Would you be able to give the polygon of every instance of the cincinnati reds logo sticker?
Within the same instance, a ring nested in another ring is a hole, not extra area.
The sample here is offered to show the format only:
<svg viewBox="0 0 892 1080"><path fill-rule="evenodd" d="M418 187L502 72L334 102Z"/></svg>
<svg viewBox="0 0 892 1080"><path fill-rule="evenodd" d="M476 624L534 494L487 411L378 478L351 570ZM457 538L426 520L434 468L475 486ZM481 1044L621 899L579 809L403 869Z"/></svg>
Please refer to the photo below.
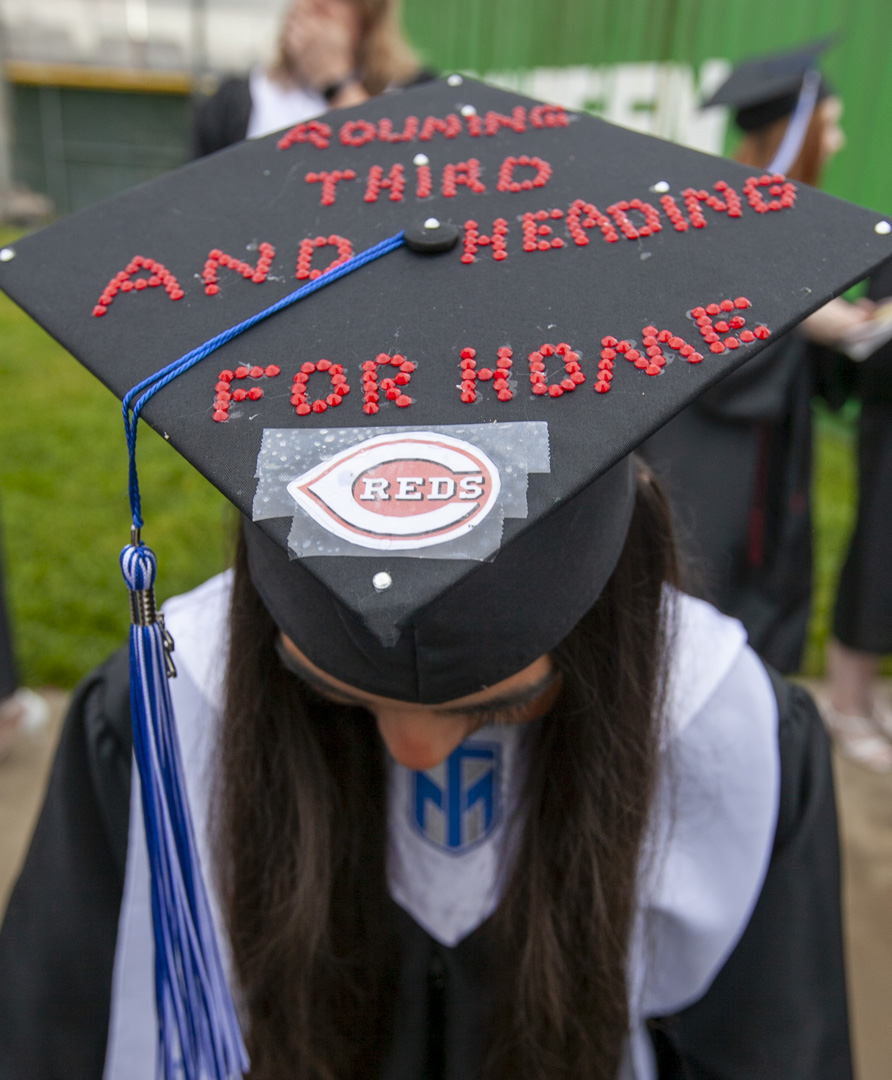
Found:
<svg viewBox="0 0 892 1080"><path fill-rule="evenodd" d="M445 543L468 533L484 520L496 504L501 487L499 471L487 455L468 442L434 432L412 432L378 436L359 443L317 465L289 483L286 490L300 508L328 532L362 547L391 551L416 549Z"/></svg>

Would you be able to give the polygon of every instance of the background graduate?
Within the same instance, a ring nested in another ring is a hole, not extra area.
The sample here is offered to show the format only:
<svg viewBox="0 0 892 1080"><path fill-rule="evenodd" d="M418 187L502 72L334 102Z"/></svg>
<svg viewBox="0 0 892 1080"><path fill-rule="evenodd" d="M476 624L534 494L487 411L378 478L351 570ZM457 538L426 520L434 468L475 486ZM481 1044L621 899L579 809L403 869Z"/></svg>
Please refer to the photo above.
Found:
<svg viewBox="0 0 892 1080"><path fill-rule="evenodd" d="M858 496L856 521L838 583L831 637L827 645L828 700L822 703L822 713L840 751L854 761L878 771L892 771L892 722L887 703L878 700L877 687L881 658L892 651L892 574L886 540L892 509L892 346L887 344L850 369L860 406L858 421ZM887 263L871 276L866 296L879 304L878 318L892 295L892 267Z"/></svg>
<svg viewBox="0 0 892 1080"><path fill-rule="evenodd" d="M192 157L201 157L248 137L259 137L319 115L330 108L357 105L370 96L426 78L399 25L399 5L393 0L292 0L286 9L279 36L275 59L268 69L257 67L248 76L226 79L217 92L197 109L190 138Z"/></svg>
<svg viewBox="0 0 892 1080"><path fill-rule="evenodd" d="M805 321L797 331L772 344L752 363L722 382L648 441L643 452L665 485L676 512L676 523L695 570L690 587L745 623L752 647L767 661L785 674L799 670L812 595L812 532L811 513L812 435L811 402L817 384L810 344L833 345L871 315L872 303L850 304L838 297ZM842 104L818 70L819 58L832 42L828 39L792 52L745 61L703 106L730 105L743 138L733 158L757 171L783 172L795 180L816 186L827 163L845 145L840 123Z"/></svg>
<svg viewBox="0 0 892 1080"><path fill-rule="evenodd" d="M23 240L2 266L0 283L235 502L242 515L235 568L164 606L179 675L166 680L167 639L156 620L134 461L130 487L135 531L121 558L132 594L131 685L123 652L85 680L72 705L42 816L0 935L0 1075L135 1080L236 1076L248 1069L253 1080L423 1077L845 1080L851 1076L840 929L835 816L826 741L809 698L764 668L737 622L681 592L668 512L656 481L631 455L640 440L750 355L890 253L892 225L809 189L455 76L220 153ZM706 228L687 228L704 188L740 202L740 214L716 213ZM216 292L187 276L211 253ZM91 273L70 273L90 241ZM176 712L181 775L166 703Z"/></svg>

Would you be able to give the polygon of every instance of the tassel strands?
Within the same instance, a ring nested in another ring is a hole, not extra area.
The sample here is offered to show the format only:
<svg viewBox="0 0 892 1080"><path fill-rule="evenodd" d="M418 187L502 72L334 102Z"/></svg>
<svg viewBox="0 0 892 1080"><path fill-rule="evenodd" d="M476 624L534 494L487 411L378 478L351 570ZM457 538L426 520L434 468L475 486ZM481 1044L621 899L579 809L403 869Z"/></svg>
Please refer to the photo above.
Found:
<svg viewBox="0 0 892 1080"><path fill-rule="evenodd" d="M159 1034L158 1080L237 1080L249 1070L249 1062L226 978L198 857L167 679L175 674L171 656L173 643L154 607L155 554L141 542L142 514L136 459L138 423L142 410L155 394L235 337L336 280L404 245L404 234L400 232L332 268L270 306L210 339L141 381L124 396L122 406L129 461L129 496L132 519L131 543L122 550L120 564L130 595L132 623L130 637L131 705L135 756L140 778L150 872L155 955L155 989Z"/></svg>
<svg viewBox="0 0 892 1080"><path fill-rule="evenodd" d="M196 847L167 680L175 672L170 655L173 644L154 605L155 555L137 539L121 552L121 568L130 593L133 622L130 635L131 701L136 763L139 772L151 876L151 893L155 946L155 991L159 1030L159 1074L167 1080L235 1080L248 1071L249 1063L222 963Z"/></svg>

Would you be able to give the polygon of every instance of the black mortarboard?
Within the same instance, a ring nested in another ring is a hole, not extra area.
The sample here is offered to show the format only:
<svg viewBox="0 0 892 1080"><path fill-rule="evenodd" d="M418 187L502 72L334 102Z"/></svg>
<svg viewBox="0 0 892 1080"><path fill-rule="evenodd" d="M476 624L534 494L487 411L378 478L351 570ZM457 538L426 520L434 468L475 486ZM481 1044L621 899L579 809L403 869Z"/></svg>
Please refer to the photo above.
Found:
<svg viewBox="0 0 892 1080"><path fill-rule="evenodd" d="M642 440L716 381L892 254L892 226L870 213L803 186L455 76L222 151L56 224L0 253L0 285L116 393L127 400L243 512L254 581L278 624L320 668L370 692L431 703L457 698L514 673L559 642L597 597L619 558L635 488L628 455ZM133 606L134 727L151 858L163 1055L170 1076L181 1054L191 1075L234 1076L244 1058L194 861L166 695L162 633L152 610L153 563L142 544L131 544L121 556ZM136 526L141 520L135 483L130 484Z"/></svg>
<svg viewBox="0 0 892 1080"><path fill-rule="evenodd" d="M835 36L830 36L795 50L748 59L734 68L729 76L701 107L724 105L735 110L735 121L741 129L747 132L761 129L794 113L806 75L817 70L821 56L835 43ZM832 92L827 82L821 78L817 90L817 99L821 100Z"/></svg>
<svg viewBox="0 0 892 1080"><path fill-rule="evenodd" d="M408 242L254 326L181 375L148 403L144 417L257 524L248 531L254 565L274 566L294 584L287 593L265 572L257 582L281 626L317 665L378 694L436 702L464 695L513 672L555 644L596 597L621 547L629 488L612 475L601 486L624 491L615 515L599 515L597 495L571 540L564 507L700 392L761 348L766 326L774 338L864 274L892 250L890 237L876 233L877 215L775 177L477 83L452 77L300 125L285 136L248 141L68 218L20 242L0 271L1 285L119 396L169 362L284 297L325 269L406 229ZM421 467L426 483L401 489L395 473L387 489L364 482L382 476L382 443L359 460L354 447L399 431L440 434L478 448L487 496L461 483L460 456ZM514 558L522 565L510 605L517 633L509 631L489 596ZM355 459L365 470L346 504L336 500ZM345 464L305 484L296 482L338 455ZM456 246L439 252L436 239L459 234Z"/></svg>

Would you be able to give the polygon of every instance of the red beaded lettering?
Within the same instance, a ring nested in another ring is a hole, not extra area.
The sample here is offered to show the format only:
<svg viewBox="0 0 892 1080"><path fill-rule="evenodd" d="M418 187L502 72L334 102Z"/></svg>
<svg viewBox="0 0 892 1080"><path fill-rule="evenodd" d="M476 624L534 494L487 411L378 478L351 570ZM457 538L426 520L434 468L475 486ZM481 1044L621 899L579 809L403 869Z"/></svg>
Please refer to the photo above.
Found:
<svg viewBox="0 0 892 1080"><path fill-rule="evenodd" d="M329 145L332 132L330 126L322 121L312 120L304 123L299 123L280 138L277 145L280 150L286 150L297 143L308 143L320 149L326 149Z"/></svg>
<svg viewBox="0 0 892 1080"><path fill-rule="evenodd" d="M322 183L321 204L326 206L333 205L336 200L336 186L342 180L356 180L356 173L351 169L339 170L306 173L305 181L309 183Z"/></svg>
<svg viewBox="0 0 892 1080"><path fill-rule="evenodd" d="M687 231L689 227L689 223L684 217L673 196L665 195L660 198L660 203L668 217L670 222L675 230L680 232Z"/></svg>
<svg viewBox="0 0 892 1080"><path fill-rule="evenodd" d="M564 393L571 392L585 381L579 361L579 354L573 350L569 344L562 342L556 346L547 342L528 355L529 371L532 393L537 396L547 395L553 398L561 397ZM562 359L564 366L564 377L558 382L548 383L545 359L556 355Z"/></svg>
<svg viewBox="0 0 892 1080"><path fill-rule="evenodd" d="M508 191L517 192L523 190L530 190L536 187L544 187L553 172L550 164L543 159L535 156L521 155L517 157L509 156L505 158L499 170L497 186L498 191ZM527 177L520 181L514 180L514 173L517 166L536 168L536 174L533 178Z"/></svg>
<svg viewBox="0 0 892 1080"><path fill-rule="evenodd" d="M363 362L363 410L368 416L379 412L381 393L383 392L386 400L394 401L399 407L406 407L413 402L404 391L410 382L416 365L401 354L378 353L374 361ZM385 378L379 382L377 368L388 366L398 369L394 376Z"/></svg>
<svg viewBox="0 0 892 1080"><path fill-rule="evenodd" d="M572 204L567 215L567 228L576 245L583 246L589 244L589 238L585 230L598 227L601 231L606 241L613 243L618 241L619 235L609 218L598 210L593 204L577 199Z"/></svg>
<svg viewBox="0 0 892 1080"><path fill-rule="evenodd" d="M607 335L601 339L602 348L600 354L597 379L593 388L596 392L601 394L609 392L614 373L615 361L618 354L626 354L631 348L631 343L625 340L621 341L612 336Z"/></svg>
<svg viewBox="0 0 892 1080"><path fill-rule="evenodd" d="M455 197L457 190L457 185L461 184L466 186L475 193L481 193L486 190L485 186L480 180L480 161L471 157L468 161L444 166L442 178L442 194L447 197Z"/></svg>
<svg viewBox="0 0 892 1080"><path fill-rule="evenodd" d="M564 108L556 105L541 104L530 109L529 120L532 127L540 129L544 128L565 127L569 125L569 118Z"/></svg>
<svg viewBox="0 0 892 1080"><path fill-rule="evenodd" d="M521 106L515 106L510 117L494 111L488 111L485 116L484 129L486 136L496 135L503 126L521 134L526 131L526 109Z"/></svg>
<svg viewBox="0 0 892 1080"><path fill-rule="evenodd" d="M563 217L563 212L557 208L550 211L543 210L536 213L527 213L522 216L523 242L523 250L527 252L552 250L564 247L566 242L559 237L554 237L552 226L543 223L547 220L557 220Z"/></svg>
<svg viewBox="0 0 892 1080"><path fill-rule="evenodd" d="M756 327L754 331L743 329L746 325L746 319L741 315L736 313L747 309L753 305L745 296L734 299L726 298L717 303L696 307L689 313L689 317L694 320L703 339L713 353L720 354L727 349L736 350L740 345L750 344L758 337L768 337L770 333L766 327ZM728 335L723 339L722 334Z"/></svg>
<svg viewBox="0 0 892 1080"><path fill-rule="evenodd" d="M477 381L491 383L497 399L504 402L513 399L514 393L509 383L509 373L513 364L511 347L504 346L497 349L497 361L494 369L486 367L477 370L476 351L468 347L462 349L460 354L461 382L459 389L461 402L471 404L478 400Z"/></svg>
<svg viewBox="0 0 892 1080"><path fill-rule="evenodd" d="M150 287L154 288L163 286L171 300L179 300L185 295L176 278L161 262L138 254L132 258L125 269L117 273L110 281L91 310L94 317L101 317L105 314L118 292L142 291ZM150 276L146 278L138 278L134 281L133 276L145 270Z"/></svg>
<svg viewBox="0 0 892 1080"><path fill-rule="evenodd" d="M359 147L375 140L378 134L375 124L365 120L352 120L344 123L341 128L339 134L341 145L352 147Z"/></svg>
<svg viewBox="0 0 892 1080"><path fill-rule="evenodd" d="M206 295L215 295L219 294L218 270L221 266L232 270L246 279L258 284L265 282L276 251L271 244L264 242L259 245L257 262L253 267L248 263L222 252L218 249L212 249L209 253L202 274Z"/></svg>
<svg viewBox="0 0 892 1080"><path fill-rule="evenodd" d="M331 407L338 407L343 399L350 391L342 365L325 359L314 362L306 362L301 365L301 371L294 376L290 401L295 408L297 415L304 416L311 412L320 413ZM321 373L328 376L330 383L330 393L311 402L307 390L309 379L315 373Z"/></svg>
<svg viewBox="0 0 892 1080"><path fill-rule="evenodd" d="M403 194L405 187L405 181L404 168L402 164L396 163L391 168L387 178L383 174L383 168L379 166L372 166L369 172L364 202L372 203L377 201L380 190L390 190L390 201L398 202L403 200Z"/></svg>
<svg viewBox="0 0 892 1080"><path fill-rule="evenodd" d="M474 262L478 246L491 246L493 259L501 261L507 257L506 242L505 238L508 231L507 221L502 217L494 220L492 233L488 235L479 232L478 223L474 220L465 221L463 252L460 260L466 264Z"/></svg>
<svg viewBox="0 0 892 1080"><path fill-rule="evenodd" d="M715 211L727 213L729 217L735 218L741 216L741 202L737 192L724 181L719 181L714 184L714 190L720 194L715 195L705 190L686 188L682 193L688 212L691 224L695 228L706 228L706 219L701 210L701 202Z"/></svg>
<svg viewBox="0 0 892 1080"><path fill-rule="evenodd" d="M350 241L336 234L327 237L305 238L300 244L295 277L301 280L308 279L314 280L324 273L345 262L351 257L353 250ZM327 266L325 270L311 269L311 263L315 250L327 246L336 247L338 254L337 258Z"/></svg>
<svg viewBox="0 0 892 1080"><path fill-rule="evenodd" d="M378 124L378 138L380 142L390 143L409 142L416 138L419 127L419 117L409 115L405 120L402 133L398 134L394 132L391 120L387 119L380 120Z"/></svg>
<svg viewBox="0 0 892 1080"><path fill-rule="evenodd" d="M636 198L629 201L623 200L608 207L607 212L614 220L624 235L632 241L661 231L660 213L651 204ZM639 228L635 227L628 215L629 210L637 211L644 216L645 224Z"/></svg>
<svg viewBox="0 0 892 1080"><path fill-rule="evenodd" d="M460 118L455 113L451 113L444 119L428 116L423 123L418 138L422 141L430 141L434 134L438 132L448 139L453 139L460 135L462 130Z"/></svg>
<svg viewBox="0 0 892 1080"><path fill-rule="evenodd" d="M764 213L792 208L796 199L796 186L781 174L763 174L761 177L749 177L744 185L743 190L751 207L758 213ZM760 191L760 187L768 187L771 195L776 197L766 201Z"/></svg>
<svg viewBox="0 0 892 1080"><path fill-rule="evenodd" d="M468 135L475 138L480 137L483 133L483 120L476 111L468 109L466 113L463 110L463 113Z"/></svg>
<svg viewBox="0 0 892 1080"><path fill-rule="evenodd" d="M430 165L425 163L416 165L416 197L420 199L430 197L432 190L432 174Z"/></svg>
<svg viewBox="0 0 892 1080"><path fill-rule="evenodd" d="M225 422L229 417L230 405L232 401L239 402L246 400L256 401L263 397L263 389L256 385L247 390L240 388L233 388L232 383L248 378L256 380L263 377L275 378L280 372L278 365L269 365L264 368L257 364L250 367L240 366L233 371L226 368L220 372L215 387L215 395L213 406L212 419L217 422Z"/></svg>
<svg viewBox="0 0 892 1080"><path fill-rule="evenodd" d="M642 333L642 343L647 359L647 364L640 367L647 375L652 376L660 374L667 362L667 358L664 352L664 346L685 359L688 363L697 363L702 361L703 357L687 342L667 329L658 330L654 325L644 326ZM629 352L626 352L627 359L631 358Z"/></svg>

